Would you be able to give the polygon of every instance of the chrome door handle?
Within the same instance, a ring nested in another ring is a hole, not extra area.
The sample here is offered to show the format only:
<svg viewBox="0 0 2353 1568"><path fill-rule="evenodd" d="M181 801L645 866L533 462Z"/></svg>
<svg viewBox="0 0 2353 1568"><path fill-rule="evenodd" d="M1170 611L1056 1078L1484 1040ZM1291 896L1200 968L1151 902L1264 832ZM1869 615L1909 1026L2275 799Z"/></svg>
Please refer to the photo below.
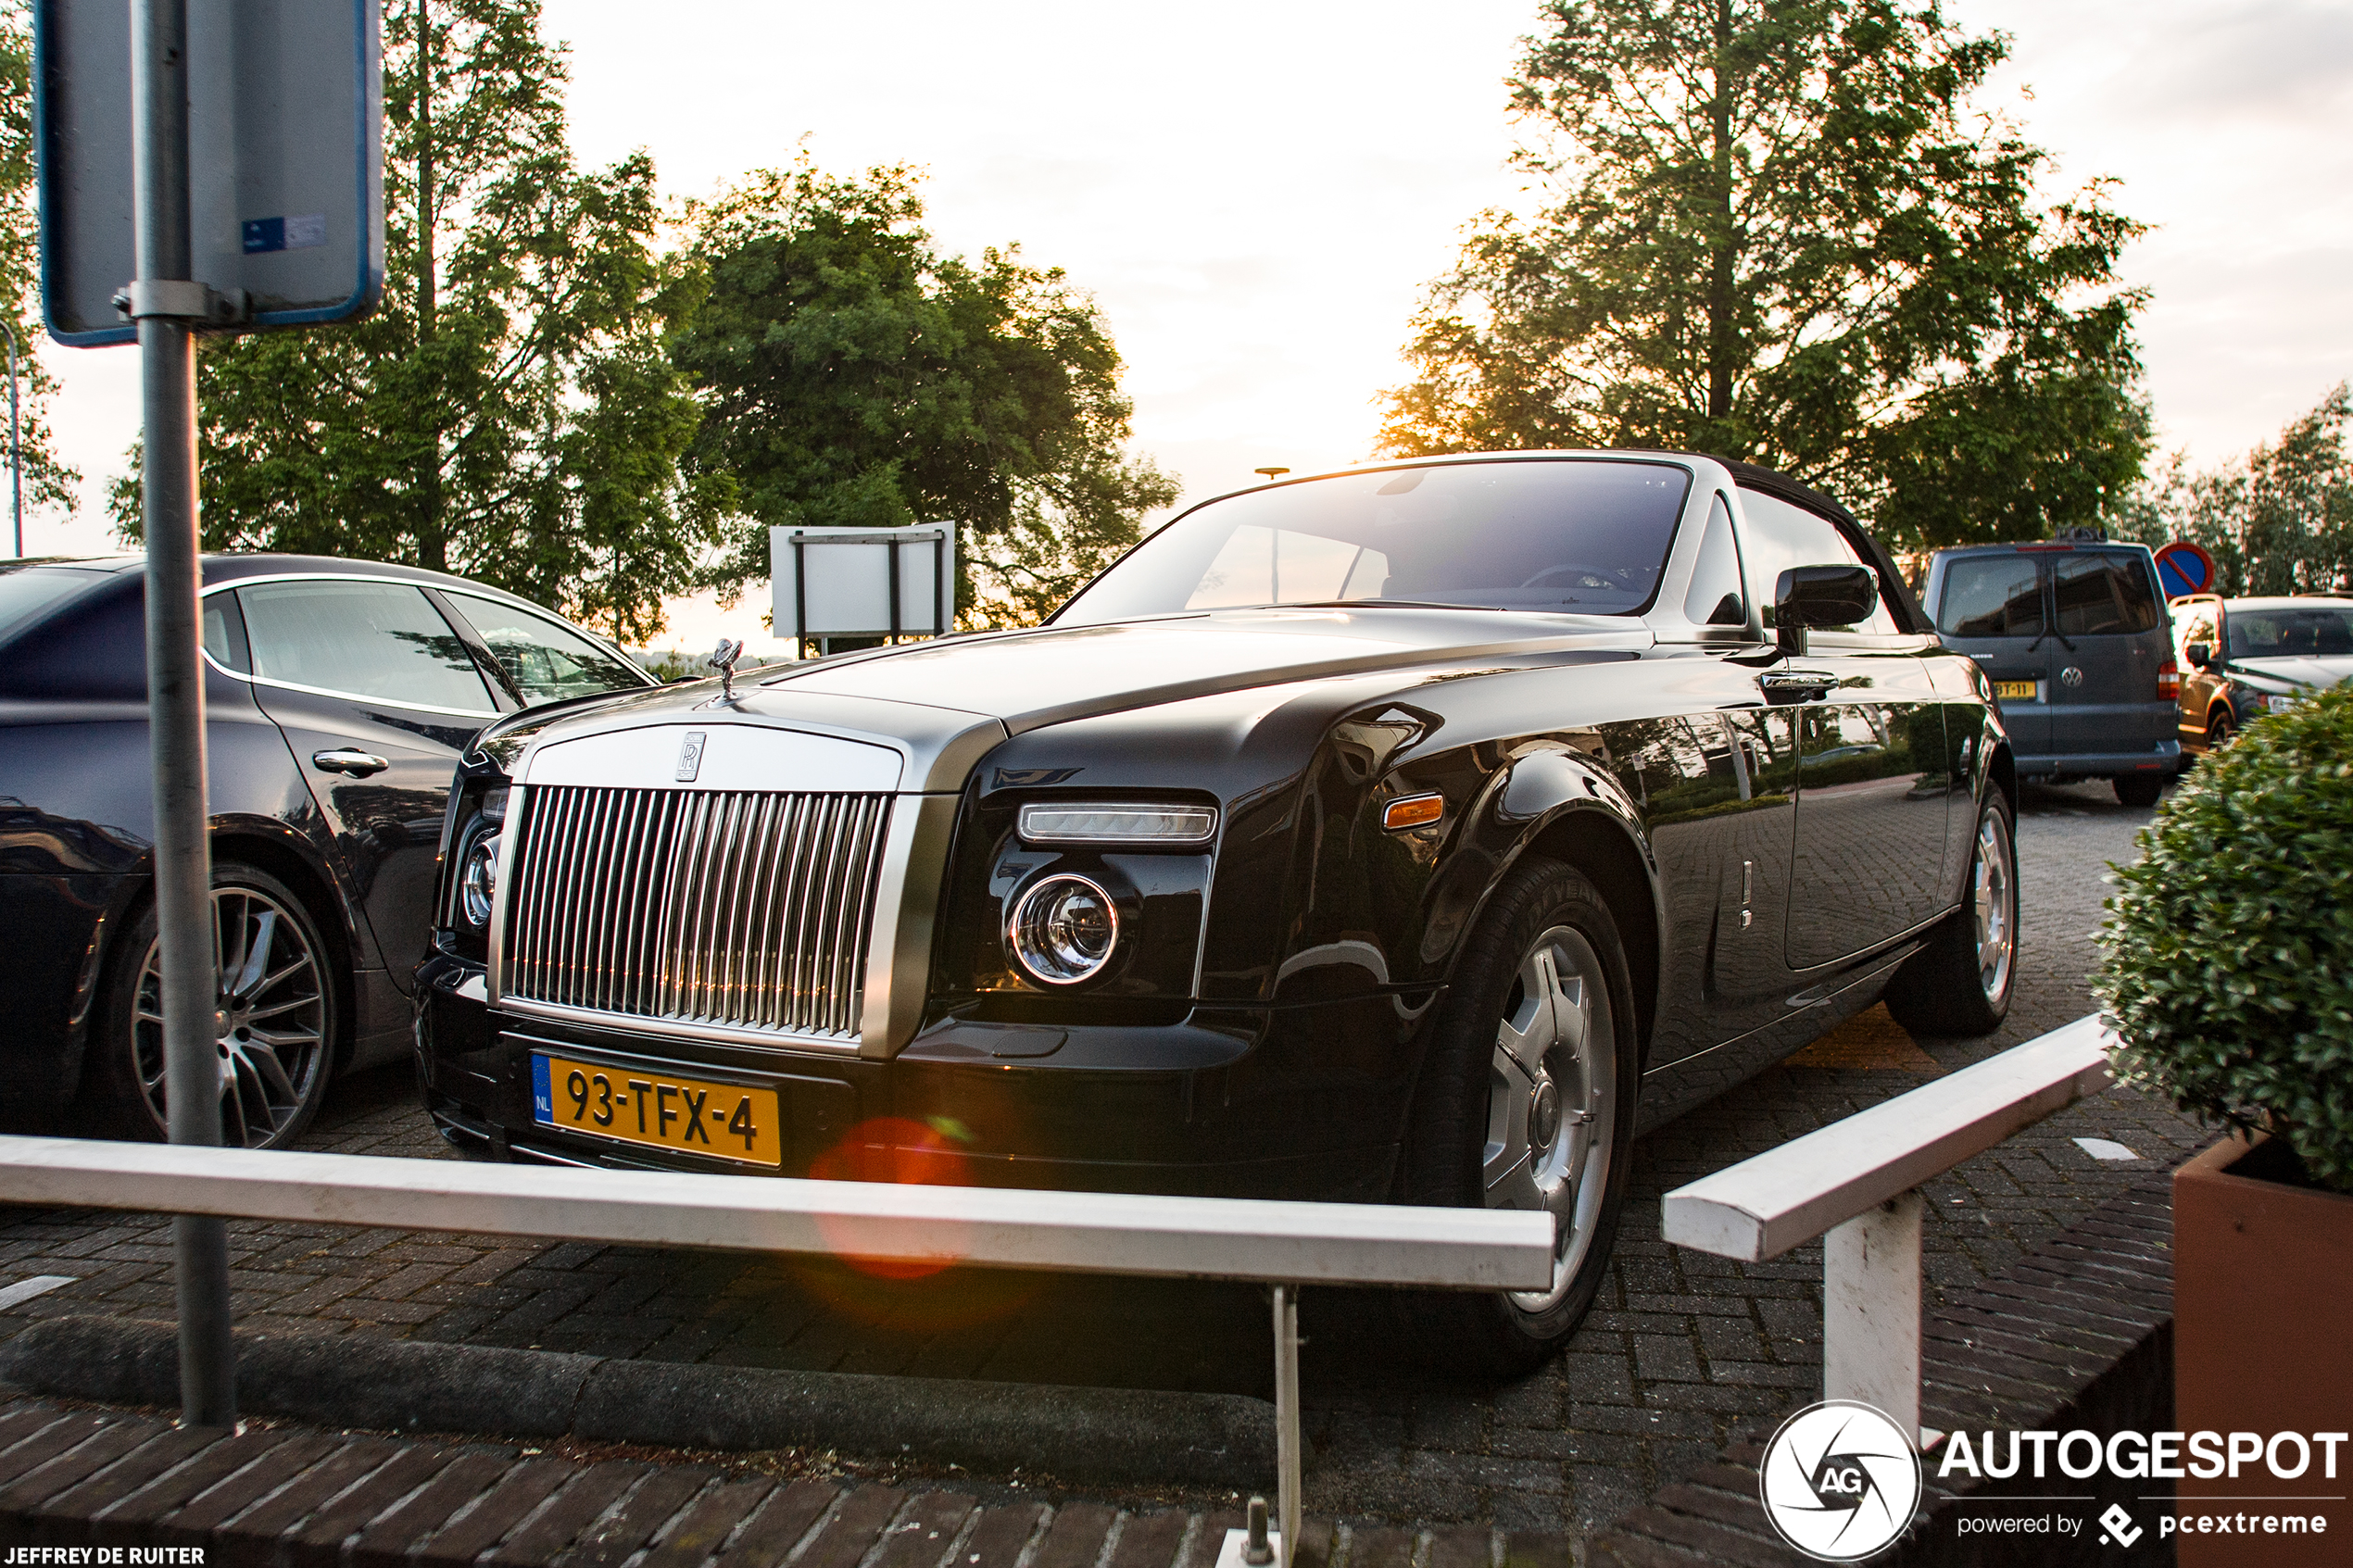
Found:
<svg viewBox="0 0 2353 1568"><path fill-rule="evenodd" d="M351 748L338 748L315 752L310 759L312 765L321 771L345 774L357 778L365 778L388 768L389 763L384 758Z"/></svg>
<svg viewBox="0 0 2353 1568"><path fill-rule="evenodd" d="M1824 696L1839 684L1837 677L1825 671L1767 671L1758 676L1759 685L1769 700L1777 703L1818 699Z"/></svg>

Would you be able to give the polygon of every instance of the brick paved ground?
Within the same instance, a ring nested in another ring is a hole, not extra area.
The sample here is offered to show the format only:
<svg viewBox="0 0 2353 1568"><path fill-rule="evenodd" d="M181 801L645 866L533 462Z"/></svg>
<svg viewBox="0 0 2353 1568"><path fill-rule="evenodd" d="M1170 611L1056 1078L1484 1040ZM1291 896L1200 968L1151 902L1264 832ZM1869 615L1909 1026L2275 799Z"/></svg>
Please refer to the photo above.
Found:
<svg viewBox="0 0 2353 1568"><path fill-rule="evenodd" d="M1611 1281L1565 1357L1529 1380L1491 1390L1435 1384L1410 1372L1402 1347L1363 1323L1362 1301L1312 1291L1305 1306L1310 1508L1366 1524L1484 1522L1507 1529L1592 1529L1713 1458L1726 1438L1819 1388L1819 1247L1753 1266L1667 1248L1656 1236L1660 1193L2083 1014L2105 862L2130 854L2132 834L2149 813L2119 808L2105 784L2028 792L2019 834L2025 910L2017 1002L2006 1029L1982 1040L1910 1040L1881 1010L1642 1141ZM1220 1286L964 1273L889 1286L838 1268L498 1238L233 1224L233 1279L243 1323L660 1358L845 1371L1265 1392L1268 1377L1265 1306L1255 1291ZM2199 1129L2128 1090L2109 1090L1966 1164L1931 1187L1930 1275L1934 1296L1973 1284L2147 1172L2168 1165L2205 1140ZM21 1213L0 1228L0 1283L38 1274L75 1275L75 1282L0 1313L0 1338L34 1315L95 1311L170 1315L170 1254L165 1223L149 1218ZM342 1151L441 1156L400 1072L344 1083L310 1144ZM2070 1140L2111 1137L2142 1158L2104 1164Z"/></svg>
<svg viewBox="0 0 2353 1568"><path fill-rule="evenodd" d="M720 1455L704 1464L635 1452L386 1438L257 1422L234 1436L219 1429L179 1430L156 1415L0 1399L0 1546L196 1548L215 1568L1210 1568L1238 1514L980 1497L950 1489L780 1473ZM1568 1568L1567 1537L1458 1526L1412 1532L1310 1519L1302 1531L1302 1568Z"/></svg>

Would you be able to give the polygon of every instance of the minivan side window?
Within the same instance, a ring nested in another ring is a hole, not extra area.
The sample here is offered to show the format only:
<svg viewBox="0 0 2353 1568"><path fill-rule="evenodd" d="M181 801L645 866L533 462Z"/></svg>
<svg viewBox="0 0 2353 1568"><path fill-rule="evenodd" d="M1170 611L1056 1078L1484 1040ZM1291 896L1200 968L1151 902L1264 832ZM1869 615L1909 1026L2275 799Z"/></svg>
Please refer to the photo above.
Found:
<svg viewBox="0 0 2353 1568"><path fill-rule="evenodd" d="M2057 632L2061 636L2147 632L2161 624L2156 586L2138 554L2103 552L2064 556L2057 563L2053 581Z"/></svg>
<svg viewBox="0 0 2353 1568"><path fill-rule="evenodd" d="M1746 572L1766 627L1773 627L1775 594L1780 575L1784 570L1809 565L1867 565L1833 522L1808 510L1767 494L1744 488L1740 495L1747 527ZM1897 629L1886 606L1883 592L1870 617L1853 626L1823 629L1893 635Z"/></svg>
<svg viewBox="0 0 2353 1568"><path fill-rule="evenodd" d="M2007 554L1958 558L1946 564L1936 618L1937 628L1943 634L1962 638L2039 636L2045 633L2043 598L2036 560L2032 558Z"/></svg>

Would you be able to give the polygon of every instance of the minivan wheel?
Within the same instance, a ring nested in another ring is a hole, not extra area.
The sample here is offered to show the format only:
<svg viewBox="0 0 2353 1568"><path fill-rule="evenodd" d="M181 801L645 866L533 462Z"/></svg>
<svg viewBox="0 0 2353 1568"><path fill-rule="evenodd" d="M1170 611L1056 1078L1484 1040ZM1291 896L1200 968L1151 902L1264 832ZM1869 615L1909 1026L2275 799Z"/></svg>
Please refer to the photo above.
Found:
<svg viewBox="0 0 2353 1568"><path fill-rule="evenodd" d="M1425 1293L1401 1298L1406 1333L1423 1359L1447 1371L1480 1376L1517 1374L1547 1361L1576 1328L1603 1283L1629 1173L1639 1063L1630 979L1616 922L1592 882L1573 866L1532 859L1515 869L1497 890L1460 959L1417 1089L1400 1173L1399 1198L1406 1203L1542 1210L1554 1221L1554 1278L1544 1289L1491 1294Z"/></svg>
<svg viewBox="0 0 2353 1568"><path fill-rule="evenodd" d="M1983 1035L1998 1028L2007 1014L2014 983L2019 909L2013 819L2007 798L1997 789L1990 792L1981 809L1962 903L1891 979L1882 998L1896 1022L1912 1034L1954 1037Z"/></svg>
<svg viewBox="0 0 2353 1568"><path fill-rule="evenodd" d="M212 901L219 980L214 1025L223 1147L254 1148L283 1148L306 1128L322 1102L334 1059L338 978L321 934L301 900L279 881L253 867L226 861L214 867ZM90 1044L90 1109L105 1132L132 1140L160 1141L168 1130L157 921L152 903L127 934L114 959Z"/></svg>
<svg viewBox="0 0 2353 1568"><path fill-rule="evenodd" d="M2144 809L2155 806L2161 797L2164 784L2163 777L2153 774L2119 775L2112 780L2115 794L2121 804L2129 808Z"/></svg>

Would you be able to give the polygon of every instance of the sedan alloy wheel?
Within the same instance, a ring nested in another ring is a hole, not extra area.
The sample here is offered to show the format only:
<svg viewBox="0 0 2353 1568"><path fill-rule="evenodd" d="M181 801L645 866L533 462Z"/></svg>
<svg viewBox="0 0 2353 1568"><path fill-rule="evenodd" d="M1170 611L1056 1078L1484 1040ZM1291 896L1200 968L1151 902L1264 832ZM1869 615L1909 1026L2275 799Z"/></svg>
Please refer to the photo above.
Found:
<svg viewBox="0 0 2353 1568"><path fill-rule="evenodd" d="M330 1065L327 1046L330 1002L320 947L309 922L280 891L232 884L213 890L218 989L214 1020L223 1142L227 1147L271 1148L294 1135L315 1110ZM157 1129L168 1127L159 942L150 939L138 976L133 1002L132 1051L140 1091Z"/></svg>

